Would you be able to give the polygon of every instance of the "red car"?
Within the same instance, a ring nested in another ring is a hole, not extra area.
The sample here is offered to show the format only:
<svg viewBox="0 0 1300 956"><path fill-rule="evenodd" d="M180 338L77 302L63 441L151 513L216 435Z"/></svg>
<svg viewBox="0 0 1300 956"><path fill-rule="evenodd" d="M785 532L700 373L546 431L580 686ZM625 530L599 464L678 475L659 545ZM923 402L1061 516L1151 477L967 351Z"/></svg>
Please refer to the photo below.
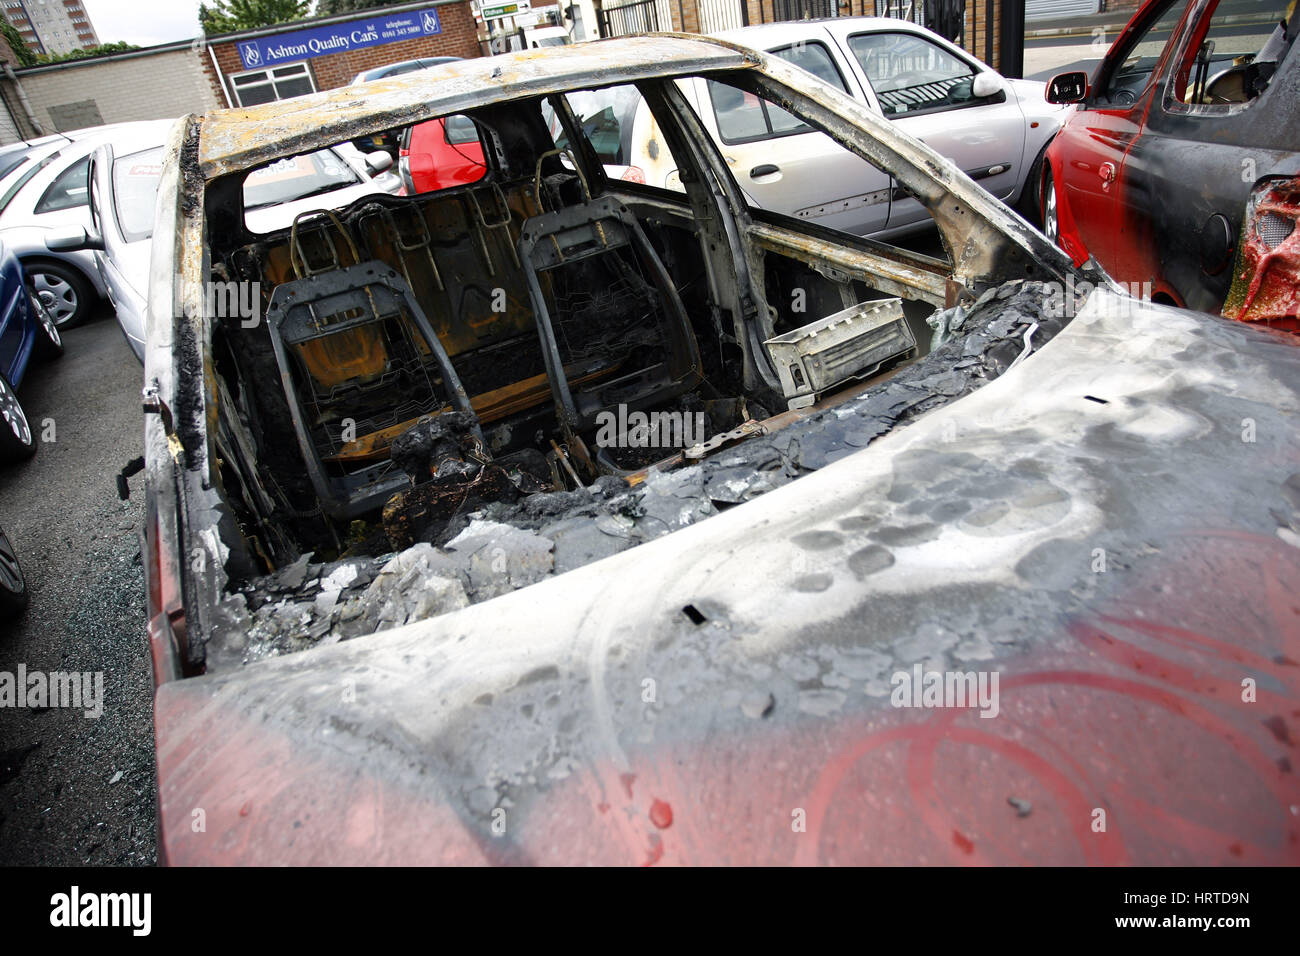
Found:
<svg viewBox="0 0 1300 956"><path fill-rule="evenodd" d="M1092 257L1136 296L1295 330L1300 299L1300 239L1294 224L1300 213L1300 56L1293 48L1300 21L1294 0L1265 0L1246 9L1227 0L1147 0L1110 49L1090 81L1085 73L1065 73L1051 81L1047 95L1052 102L1079 104L1047 151L1042 184L1045 231L1080 264Z"/></svg>
<svg viewBox="0 0 1300 956"><path fill-rule="evenodd" d="M486 168L481 140L473 121L462 115L454 115L417 124L406 130L400 148L399 169L407 195L414 195L476 182L483 178Z"/></svg>

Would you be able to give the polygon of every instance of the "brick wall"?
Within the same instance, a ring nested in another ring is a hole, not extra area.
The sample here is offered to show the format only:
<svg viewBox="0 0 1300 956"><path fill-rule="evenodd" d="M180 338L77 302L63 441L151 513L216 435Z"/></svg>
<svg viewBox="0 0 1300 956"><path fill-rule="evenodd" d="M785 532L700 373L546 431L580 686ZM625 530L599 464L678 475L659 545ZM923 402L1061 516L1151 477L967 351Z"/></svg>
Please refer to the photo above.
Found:
<svg viewBox="0 0 1300 956"><path fill-rule="evenodd" d="M443 32L433 36L421 37L293 62L307 63L317 90L323 90L346 86L359 72L390 63L430 56L454 56L472 58L481 55L476 28L468 2L439 5L438 13ZM217 36L211 42L211 48L223 77L246 72L238 55L236 38L225 42ZM217 96L222 96L221 83L212 67L211 58L205 58L205 69ZM302 28L298 25L286 24L285 33Z"/></svg>
<svg viewBox="0 0 1300 956"><path fill-rule="evenodd" d="M143 55L112 57L18 70L18 75L36 116L47 132L68 130L105 123L174 118L189 113L200 113L223 105L207 81L201 66L202 51L185 46Z"/></svg>

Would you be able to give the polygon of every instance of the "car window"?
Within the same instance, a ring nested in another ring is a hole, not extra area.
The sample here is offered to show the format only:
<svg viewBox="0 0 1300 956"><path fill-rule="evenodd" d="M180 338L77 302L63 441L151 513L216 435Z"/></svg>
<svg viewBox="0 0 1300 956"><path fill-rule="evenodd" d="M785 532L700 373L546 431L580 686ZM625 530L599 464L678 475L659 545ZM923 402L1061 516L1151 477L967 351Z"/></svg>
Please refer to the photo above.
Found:
<svg viewBox="0 0 1300 956"><path fill-rule="evenodd" d="M326 149L280 160L252 171L245 180L243 193L246 210L264 208L343 188L361 182L357 173L333 150Z"/></svg>
<svg viewBox="0 0 1300 956"><path fill-rule="evenodd" d="M88 180L90 161L87 157L75 163L57 177L44 192L34 208L34 213L39 214L82 206L88 202Z"/></svg>
<svg viewBox="0 0 1300 956"><path fill-rule="evenodd" d="M734 145L758 141L778 136L801 134L811 131L810 127L785 110L752 94L710 79L707 83L710 100L720 137L725 144Z"/></svg>
<svg viewBox="0 0 1300 956"><path fill-rule="evenodd" d="M23 188L35 175L55 161L61 153L56 151L38 162L31 163L25 171L16 174L14 180L0 197L0 212L4 211Z"/></svg>
<svg viewBox="0 0 1300 956"><path fill-rule="evenodd" d="M1263 0L1255 17L1244 24L1231 8L1221 4L1212 15L1185 32L1174 60L1173 81L1166 90L1165 108L1177 112L1221 112L1252 103L1268 88L1282 63L1291 55L1300 23L1295 0Z"/></svg>
<svg viewBox="0 0 1300 956"><path fill-rule="evenodd" d="M27 157L28 153L26 150L6 154L0 157L0 179L2 179L19 166Z"/></svg>
<svg viewBox="0 0 1300 956"><path fill-rule="evenodd" d="M769 52L811 73L830 85L846 93L849 92L842 75L830 52L824 44L818 41L804 41L783 47L773 49Z"/></svg>
<svg viewBox="0 0 1300 956"><path fill-rule="evenodd" d="M634 85L622 85L593 90L570 92L564 97L584 133L603 163L613 165L631 165L630 155L632 128L642 97ZM569 148L566 136L557 117L553 116L548 107L543 108L557 148Z"/></svg>
<svg viewBox="0 0 1300 956"><path fill-rule="evenodd" d="M154 225L156 200L162 169L164 148L160 146L114 158L112 170L112 203L118 228L128 243L150 238Z"/></svg>
<svg viewBox="0 0 1300 956"><path fill-rule="evenodd" d="M954 108L979 102L973 92L973 81L977 71L971 64L926 38L914 34L900 33L864 33L850 36L848 45L875 92L883 113L892 117L920 112Z"/></svg>
<svg viewBox="0 0 1300 956"><path fill-rule="evenodd" d="M1155 15L1148 25L1124 42L1124 46L1108 54L1108 61L1114 65L1109 76L1100 76L1092 98L1101 105L1126 106L1135 103L1146 91L1152 80L1154 71L1168 43L1170 36L1191 0L1170 0Z"/></svg>

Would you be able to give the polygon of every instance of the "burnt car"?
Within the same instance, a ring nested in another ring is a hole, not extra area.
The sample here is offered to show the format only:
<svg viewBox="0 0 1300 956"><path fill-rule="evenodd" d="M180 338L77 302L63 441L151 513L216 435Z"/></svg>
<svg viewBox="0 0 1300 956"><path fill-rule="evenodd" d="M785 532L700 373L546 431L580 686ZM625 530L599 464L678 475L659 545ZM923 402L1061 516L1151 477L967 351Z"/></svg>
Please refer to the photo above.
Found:
<svg viewBox="0 0 1300 956"><path fill-rule="evenodd" d="M1300 453L1293 442L1300 344L1280 333L1139 301L1069 258L946 160L877 114L779 58L705 37L641 36L448 64L424 74L179 122L160 186L145 359L146 569L162 858L174 863L1298 862L1295 712L1300 661ZM758 99L776 124L809 127L884 170L931 211L945 254L934 258L751 207L676 82L698 76ZM487 169L481 180L421 195L373 195L259 234L243 218L240 183L254 171L334 142L450 116L475 123ZM684 187L680 193L610 177L569 101L632 85L649 106Z"/></svg>
<svg viewBox="0 0 1300 956"><path fill-rule="evenodd" d="M1043 183L1044 230L1080 263L1093 256L1116 280L1155 300L1300 331L1300 238L1294 231L1300 212L1300 55L1294 50L1300 20L1294 0L1269 0L1244 17L1238 7L1215 0L1147 0L1109 50L1090 81L1085 73L1062 74L1049 85L1049 101L1079 104L1047 151Z"/></svg>

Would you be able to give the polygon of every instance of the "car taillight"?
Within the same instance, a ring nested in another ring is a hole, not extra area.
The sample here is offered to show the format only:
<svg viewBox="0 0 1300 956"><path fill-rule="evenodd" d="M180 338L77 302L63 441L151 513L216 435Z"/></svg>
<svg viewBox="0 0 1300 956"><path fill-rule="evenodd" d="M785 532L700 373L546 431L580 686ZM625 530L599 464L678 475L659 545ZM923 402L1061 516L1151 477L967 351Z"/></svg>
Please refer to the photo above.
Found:
<svg viewBox="0 0 1300 956"><path fill-rule="evenodd" d="M640 167L632 166L628 166L621 176L621 180L631 182L645 184L646 180L644 171Z"/></svg>
<svg viewBox="0 0 1300 956"><path fill-rule="evenodd" d="M1255 188L1247 205L1233 279L1222 313L1226 318L1265 323L1276 328L1300 332L1300 235L1295 228L1300 216L1300 177L1291 180L1270 179Z"/></svg>

